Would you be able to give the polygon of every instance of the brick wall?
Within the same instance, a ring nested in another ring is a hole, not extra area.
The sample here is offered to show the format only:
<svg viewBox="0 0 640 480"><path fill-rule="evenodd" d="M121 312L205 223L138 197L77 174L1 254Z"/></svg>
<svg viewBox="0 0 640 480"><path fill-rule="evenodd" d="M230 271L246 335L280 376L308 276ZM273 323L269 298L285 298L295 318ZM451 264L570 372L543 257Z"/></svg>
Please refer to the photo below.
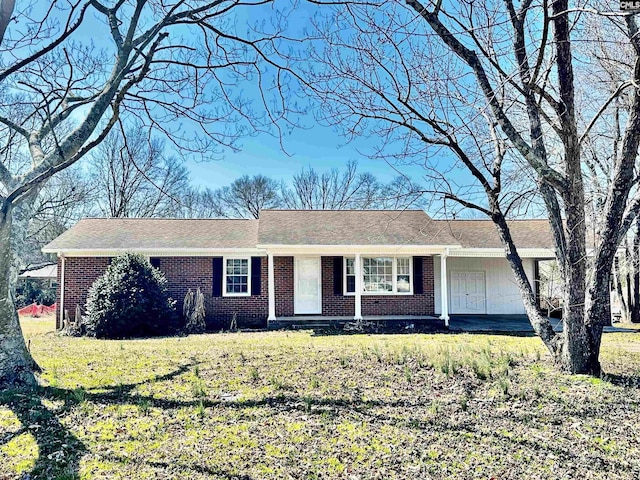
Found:
<svg viewBox="0 0 640 480"><path fill-rule="evenodd" d="M334 295L334 257L321 257L322 279L322 314L329 316L353 316L355 311L355 296Z"/></svg>
<svg viewBox="0 0 640 480"><path fill-rule="evenodd" d="M292 316L294 313L294 257L274 257L274 272L275 294L276 317L283 316Z"/></svg>
<svg viewBox="0 0 640 480"><path fill-rule="evenodd" d="M67 257L65 260L65 291L64 308L69 318L75 319L76 305L80 305L82 314L84 312L84 307L89 289L95 280L103 274L109 263L109 258L103 257ZM57 305L60 306L60 288L61 284L62 260L58 257L58 285L56 297ZM61 313L58 308L56 321L59 329L62 325L61 320Z"/></svg>
<svg viewBox="0 0 640 480"><path fill-rule="evenodd" d="M200 288L205 297L205 304L208 327L213 330L227 328L235 313L239 326L265 326L268 310L267 282L268 278L266 257L262 259L261 270L261 294L243 297L212 297L213 267L212 257L161 257L159 269L166 275L170 296L177 301L176 307L178 312L182 311L183 298L190 287L193 291ZM109 258L85 257L67 257L65 271L65 309L73 319L76 304L81 306L83 313L89 287L105 270L109 262ZM59 259L58 275L60 275L61 267ZM57 296L59 302L60 288L58 288Z"/></svg>
<svg viewBox="0 0 640 480"><path fill-rule="evenodd" d="M160 269L167 277L170 295L177 301L177 310L181 312L183 299L188 289L200 288L204 295L208 327L214 329L227 328L235 313L239 326L265 326L268 313L268 282L267 259L262 257L261 274L261 294L245 297L212 297L213 262L211 257L161 257ZM423 257L423 282L424 294L407 296L362 296L362 315L432 315L434 311L434 294L433 257ZM65 271L65 309L73 319L76 305L80 305L83 312L88 290L93 283L105 270L109 262L109 258L87 257L67 257ZM274 257L274 268L276 316L294 316L294 257ZM321 257L322 283L322 314L329 316L353 316L355 300L353 296L334 295L333 278L333 257ZM62 273L60 258L58 264L58 277ZM58 305L60 300L60 287L57 296Z"/></svg>
<svg viewBox="0 0 640 480"><path fill-rule="evenodd" d="M434 315L434 278L433 257L423 257L423 294L407 295L362 295L362 316L377 315ZM322 305L323 315L350 316L354 315L355 307L355 296L334 295L333 280L333 257L322 257Z"/></svg>
<svg viewBox="0 0 640 480"><path fill-rule="evenodd" d="M362 295L362 315L434 315L434 280L433 257L423 257L423 294L399 296L387 295ZM334 295L334 288L333 257L321 257L322 283L322 315L329 316L353 316L355 309L355 297L351 295ZM276 316L292 316L294 312L294 257L274 257L276 292Z"/></svg>

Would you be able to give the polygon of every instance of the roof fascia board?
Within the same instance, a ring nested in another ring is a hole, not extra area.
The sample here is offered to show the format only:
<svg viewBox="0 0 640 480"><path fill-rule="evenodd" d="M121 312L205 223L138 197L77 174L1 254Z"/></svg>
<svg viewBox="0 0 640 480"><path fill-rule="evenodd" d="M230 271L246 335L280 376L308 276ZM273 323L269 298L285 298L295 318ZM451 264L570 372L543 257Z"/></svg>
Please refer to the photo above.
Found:
<svg viewBox="0 0 640 480"><path fill-rule="evenodd" d="M440 254L453 247L449 245L344 245L259 245L259 248L265 249L267 253L276 255L317 254L338 255L362 253L363 254L373 254L381 253L398 255L403 254L407 255L412 254L418 255L425 254Z"/></svg>
<svg viewBox="0 0 640 480"><path fill-rule="evenodd" d="M126 253L139 253L148 256L171 257L196 256L222 256L226 255L233 256L243 255L260 256L266 256L266 251L262 249L252 248L169 248L138 248L116 249L60 249L42 248L43 253L55 253L59 256L72 257L111 257L120 255Z"/></svg>
<svg viewBox="0 0 640 480"><path fill-rule="evenodd" d="M485 257L492 258L507 257L504 248L476 248L467 247L449 251L449 255L453 257ZM553 249L539 248L518 248L518 253L521 258L556 258Z"/></svg>

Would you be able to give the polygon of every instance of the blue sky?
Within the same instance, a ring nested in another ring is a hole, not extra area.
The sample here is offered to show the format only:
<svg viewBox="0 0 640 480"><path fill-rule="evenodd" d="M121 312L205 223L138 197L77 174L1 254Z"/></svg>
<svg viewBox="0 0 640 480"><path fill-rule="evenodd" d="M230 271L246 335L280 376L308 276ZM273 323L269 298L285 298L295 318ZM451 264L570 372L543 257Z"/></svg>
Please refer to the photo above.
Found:
<svg viewBox="0 0 640 480"><path fill-rule="evenodd" d="M205 161L187 161L193 182L198 185L214 188L225 185L244 174L252 175L261 174L280 180L288 181L303 168L312 167L318 171L326 171L334 168L343 169L349 160L358 160L358 171L373 173L381 182L389 182L401 172L414 178L421 173L421 168L414 166L403 166L398 170L384 161L370 159L363 155L375 140L363 140L346 144L344 139L330 128L317 125L311 128L298 128L283 139L286 154L281 148L277 139L267 134L261 134L243 139L240 143L242 151L235 153L228 150L222 159ZM309 117L308 123L314 121Z"/></svg>
<svg viewBox="0 0 640 480"><path fill-rule="evenodd" d="M303 168L311 167L321 172L335 168L343 169L350 160L358 161L358 172L371 172L382 182L389 182L401 173L415 180L424 172L417 166L404 166L400 169L396 169L383 160L371 159L366 156L377 143L376 139L359 139L348 143L335 128L319 125L314 117L317 112L317 106L307 104L308 113L298 119L303 128L296 128L283 138L283 150L278 139L266 133L241 139L238 144L241 148L240 152L226 151L222 159L202 162L191 160L187 162L194 184L216 188L228 184L239 176L261 174L280 180L288 181ZM242 34L247 29L273 14L272 8L283 9L286 13L290 34L298 38L304 36L303 30L309 27L311 18L320 12L319 6L294 0L282 0L275 2L275 7L267 6L261 8L249 7L237 9L234 14L236 30ZM245 97L258 99L258 88L254 85L245 84L240 87Z"/></svg>
<svg viewBox="0 0 640 480"><path fill-rule="evenodd" d="M367 158L366 154L372 152L377 143L376 138L362 138L349 143L333 128L319 125L314 117L318 107L307 105L308 113L297 119L305 128L296 128L284 136L283 145L286 152L281 148L279 140L266 132L241 138L238 143L241 151L226 150L220 158L203 161L187 158L186 163L194 184L203 187L217 188L228 184L238 177L246 174L250 175L263 174L278 180L288 181L303 168L311 167L321 172L336 168L343 169L350 160L358 161L358 172L371 172L382 182L388 182L401 173L408 176L414 181L419 181L424 172L419 166L403 166L399 169L395 169L383 160ZM294 36L300 36L303 29L308 26L312 15L317 12L317 7L304 2L295 4L295 0L281 0L275 4L289 11L287 18L290 30ZM95 13L91 13L77 35L83 42L92 41L99 47L110 48L111 40L104 22L95 20ZM234 9L233 22L238 33L243 34L249 27L272 15L271 6ZM244 97L258 100L258 88L254 85L245 83L237 87ZM36 14L46 6L39 2L33 7Z"/></svg>

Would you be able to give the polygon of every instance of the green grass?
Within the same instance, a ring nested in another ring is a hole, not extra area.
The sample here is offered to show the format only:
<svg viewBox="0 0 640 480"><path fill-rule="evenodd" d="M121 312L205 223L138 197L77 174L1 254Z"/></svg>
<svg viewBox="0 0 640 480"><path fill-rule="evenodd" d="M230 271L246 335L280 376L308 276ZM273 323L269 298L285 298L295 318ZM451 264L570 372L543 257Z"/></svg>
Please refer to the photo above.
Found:
<svg viewBox="0 0 640 480"><path fill-rule="evenodd" d="M640 474L639 414L640 336L634 333L605 334L602 359L608 375L602 379L556 374L539 339L484 335L385 335L313 336L305 332L238 333L127 341L104 341L60 337L52 333L52 321L26 319L22 325L34 356L44 369L40 396L4 392L0 397L0 478L13 478L28 473L31 478L219 478L224 479L413 478L581 478L638 478Z"/></svg>

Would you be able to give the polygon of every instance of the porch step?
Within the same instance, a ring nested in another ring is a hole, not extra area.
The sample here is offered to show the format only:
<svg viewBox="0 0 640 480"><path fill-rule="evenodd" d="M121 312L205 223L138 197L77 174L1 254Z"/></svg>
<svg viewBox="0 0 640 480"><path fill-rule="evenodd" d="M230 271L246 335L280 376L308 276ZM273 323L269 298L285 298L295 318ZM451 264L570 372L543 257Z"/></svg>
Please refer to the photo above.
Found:
<svg viewBox="0 0 640 480"><path fill-rule="evenodd" d="M291 320L276 320L268 322L268 329L323 329L336 328L338 327L343 328L346 321L313 321L297 320L299 321Z"/></svg>
<svg viewBox="0 0 640 480"><path fill-rule="evenodd" d="M446 330L442 320L436 317L432 317L422 316L418 317L408 316L403 316L393 317L364 317L364 332L378 333L391 332L412 332L439 331ZM280 329L326 331L343 331L350 332L353 330L345 329L345 325L355 323L352 317L324 317L314 316L312 317L283 317L268 322L268 329Z"/></svg>

